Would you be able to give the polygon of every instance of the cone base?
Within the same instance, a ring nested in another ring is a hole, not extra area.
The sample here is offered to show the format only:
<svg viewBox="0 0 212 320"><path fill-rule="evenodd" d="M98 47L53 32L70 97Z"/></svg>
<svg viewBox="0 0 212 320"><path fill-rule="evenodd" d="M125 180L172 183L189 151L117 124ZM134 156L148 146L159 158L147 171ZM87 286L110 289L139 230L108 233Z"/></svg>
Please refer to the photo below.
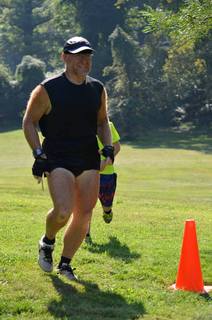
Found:
<svg viewBox="0 0 212 320"><path fill-rule="evenodd" d="M204 289L201 291L187 290L176 288L176 284L174 284L170 286L169 289L174 290L178 290L189 291L196 292L201 294L208 293L211 291L212 291L212 286L204 286Z"/></svg>

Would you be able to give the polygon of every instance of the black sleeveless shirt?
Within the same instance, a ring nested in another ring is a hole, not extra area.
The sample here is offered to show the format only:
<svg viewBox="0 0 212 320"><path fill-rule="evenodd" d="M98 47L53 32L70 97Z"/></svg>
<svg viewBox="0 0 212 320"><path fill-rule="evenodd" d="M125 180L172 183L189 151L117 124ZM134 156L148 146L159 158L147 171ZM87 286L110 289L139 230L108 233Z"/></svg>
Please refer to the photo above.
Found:
<svg viewBox="0 0 212 320"><path fill-rule="evenodd" d="M39 125L43 136L48 139L61 139L84 138L97 135L97 116L101 103L101 97L103 89L103 84L99 81L91 77L87 76L85 81L83 84L79 85L74 84L69 81L64 72L58 76L45 80L41 83L47 91L51 104L51 112L47 115L43 115L39 122Z"/></svg>
<svg viewBox="0 0 212 320"><path fill-rule="evenodd" d="M78 166L85 169L93 168L99 166L99 160L98 146L96 137L97 131L97 117L101 104L101 97L103 90L103 84L99 81L87 75L85 82L83 84L79 85L74 84L69 81L64 73L59 75L43 81L40 85L43 85L47 92L51 103L51 110L48 115L43 115L39 122L40 130L45 138L43 142L43 149L46 154L50 162L64 161L74 166L74 167Z"/></svg>

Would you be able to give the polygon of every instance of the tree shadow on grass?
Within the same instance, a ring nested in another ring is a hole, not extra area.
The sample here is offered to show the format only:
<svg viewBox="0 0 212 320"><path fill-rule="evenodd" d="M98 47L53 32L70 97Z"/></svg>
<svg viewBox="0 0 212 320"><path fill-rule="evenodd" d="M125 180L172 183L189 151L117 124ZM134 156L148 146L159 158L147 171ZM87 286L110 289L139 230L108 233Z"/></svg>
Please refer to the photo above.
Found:
<svg viewBox="0 0 212 320"><path fill-rule="evenodd" d="M22 129L22 120L21 120L17 123L13 123L5 124L1 122L0 123L0 133L8 132Z"/></svg>
<svg viewBox="0 0 212 320"><path fill-rule="evenodd" d="M59 296L59 299L51 300L48 306L49 313L56 319L85 320L107 320L112 319L123 320L136 319L146 313L142 303L129 303L120 295L113 292L100 290L97 284L85 281L65 283L58 277L54 275L50 275L53 284Z"/></svg>
<svg viewBox="0 0 212 320"><path fill-rule="evenodd" d="M212 131L197 131L193 130L187 131L160 130L159 130L154 130L144 134L140 139L135 139L132 141L123 141L124 144L129 145L135 148L141 148L145 149L154 148L168 148L188 150L192 150L202 152L208 154L212 153Z"/></svg>
<svg viewBox="0 0 212 320"><path fill-rule="evenodd" d="M95 253L102 253L107 252L111 257L121 259L126 262L129 262L134 259L138 259L140 256L140 254L134 252L130 252L130 250L128 246L124 244L120 244L122 243L116 237L112 236L109 237L109 241L108 243L102 244L94 243L94 242L87 247L90 252Z"/></svg>

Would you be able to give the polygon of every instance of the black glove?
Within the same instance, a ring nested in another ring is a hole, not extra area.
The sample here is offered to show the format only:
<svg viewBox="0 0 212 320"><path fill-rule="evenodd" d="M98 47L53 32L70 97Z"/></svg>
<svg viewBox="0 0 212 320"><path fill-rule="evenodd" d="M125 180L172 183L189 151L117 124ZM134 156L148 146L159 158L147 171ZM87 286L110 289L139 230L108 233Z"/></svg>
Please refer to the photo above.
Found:
<svg viewBox="0 0 212 320"><path fill-rule="evenodd" d="M101 151L102 155L106 158L109 157L112 161L113 164L114 160L114 147L109 145L106 145Z"/></svg>
<svg viewBox="0 0 212 320"><path fill-rule="evenodd" d="M46 155L43 153L38 156L36 156L35 160L32 167L32 172L33 176L42 177L43 175L47 170L48 173L48 161Z"/></svg>

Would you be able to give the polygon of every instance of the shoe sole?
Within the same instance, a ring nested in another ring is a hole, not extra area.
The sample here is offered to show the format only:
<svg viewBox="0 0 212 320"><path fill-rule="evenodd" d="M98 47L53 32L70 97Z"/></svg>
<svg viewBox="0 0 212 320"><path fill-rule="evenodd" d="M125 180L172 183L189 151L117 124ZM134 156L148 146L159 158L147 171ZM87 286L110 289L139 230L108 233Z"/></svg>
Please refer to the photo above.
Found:
<svg viewBox="0 0 212 320"><path fill-rule="evenodd" d="M78 281L78 278L75 276L71 277L71 278L67 275L66 274L61 272L57 270L57 274L61 276L66 278L67 279L71 281Z"/></svg>
<svg viewBox="0 0 212 320"><path fill-rule="evenodd" d="M112 219L110 220L105 220L103 217L104 222L108 224L112 221Z"/></svg>

